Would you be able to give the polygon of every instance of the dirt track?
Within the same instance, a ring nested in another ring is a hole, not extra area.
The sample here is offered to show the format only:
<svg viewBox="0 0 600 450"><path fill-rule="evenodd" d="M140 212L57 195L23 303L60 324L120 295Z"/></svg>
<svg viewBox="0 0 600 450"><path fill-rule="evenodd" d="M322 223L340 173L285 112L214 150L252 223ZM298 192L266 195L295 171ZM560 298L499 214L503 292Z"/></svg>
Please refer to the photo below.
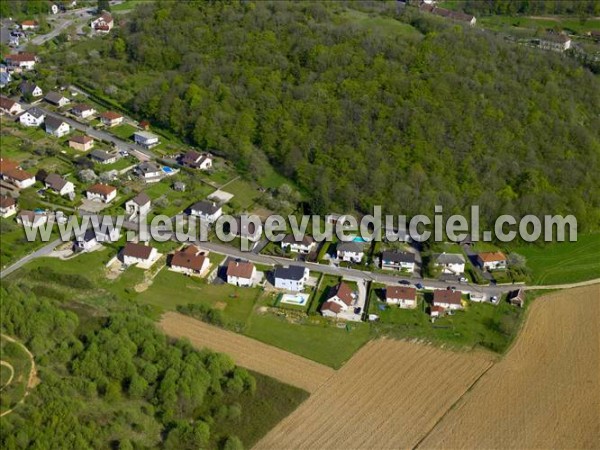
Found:
<svg viewBox="0 0 600 450"><path fill-rule="evenodd" d="M440 423L422 443L422 448L600 448L600 286L596 285L547 295L533 304L523 331L514 346L502 361L492 368Z"/></svg>
<svg viewBox="0 0 600 450"><path fill-rule="evenodd" d="M322 387L294 412L280 423L255 446L259 449L314 449L405 448L415 446L419 441L492 363L487 354L461 353L446 351L432 346L392 340L376 340L366 345Z"/></svg>
<svg viewBox="0 0 600 450"><path fill-rule="evenodd" d="M312 393L322 385L335 373L334 369L244 336L209 325L203 322L175 312L168 312L163 315L159 324L166 334L178 338L186 338L194 345L200 348L205 347L230 355L238 365L272 377L305 390Z"/></svg>

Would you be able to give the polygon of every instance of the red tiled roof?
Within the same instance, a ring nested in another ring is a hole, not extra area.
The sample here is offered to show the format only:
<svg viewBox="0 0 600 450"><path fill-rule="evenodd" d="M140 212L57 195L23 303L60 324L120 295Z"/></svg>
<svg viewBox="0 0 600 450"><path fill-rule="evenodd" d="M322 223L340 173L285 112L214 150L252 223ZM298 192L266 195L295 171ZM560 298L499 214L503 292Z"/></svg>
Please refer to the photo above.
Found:
<svg viewBox="0 0 600 450"><path fill-rule="evenodd" d="M18 53L20 54L15 54L6 56L6 60L22 62L29 61L35 61L36 57L35 54L31 53Z"/></svg>
<svg viewBox="0 0 600 450"><path fill-rule="evenodd" d="M8 178L19 181L23 181L34 177L33 175L21 169L16 168L18 169L13 169L7 170L2 172L2 174Z"/></svg>
<svg viewBox="0 0 600 450"><path fill-rule="evenodd" d="M506 256L501 252L483 252L478 255L479 259L484 262L489 262L506 261Z"/></svg>
<svg viewBox="0 0 600 450"><path fill-rule="evenodd" d="M110 194L115 191L116 191L116 188L112 186L104 184L99 183L94 185L87 189L87 192L95 193L101 195L106 196Z"/></svg>
<svg viewBox="0 0 600 450"><path fill-rule="evenodd" d="M449 304L461 305L461 291L444 290L435 290L433 297L433 305L438 307L440 303Z"/></svg>
<svg viewBox="0 0 600 450"><path fill-rule="evenodd" d="M17 102L7 97L1 96L0 97L0 108L8 110L10 110Z"/></svg>
<svg viewBox="0 0 600 450"><path fill-rule="evenodd" d="M182 267L196 271L200 271L202 268L206 259L206 255L200 254L200 250L196 246L190 245L183 250L175 253L171 261L171 267Z"/></svg>
<svg viewBox="0 0 600 450"><path fill-rule="evenodd" d="M16 162L12 160L8 159L0 158L0 173L2 174L8 171L13 170L18 168L19 164Z"/></svg>
<svg viewBox="0 0 600 450"><path fill-rule="evenodd" d="M101 118L109 120L115 120L124 117L120 114L112 111L105 111L107 112L103 112L100 116Z"/></svg>
<svg viewBox="0 0 600 450"><path fill-rule="evenodd" d="M411 287L401 286L387 286L386 289L386 299L395 299L416 300L416 289Z"/></svg>
<svg viewBox="0 0 600 450"><path fill-rule="evenodd" d="M251 262L229 261L227 269L227 276L233 276L241 278L249 279L252 275L253 270L254 266Z"/></svg>
<svg viewBox="0 0 600 450"><path fill-rule="evenodd" d="M339 297L346 305L351 306L353 299L352 294L353 292L351 287L347 283L341 282L332 289L328 299L330 299L335 296Z"/></svg>
<svg viewBox="0 0 600 450"><path fill-rule="evenodd" d="M81 144L86 144L93 141L93 138L90 137L86 135L78 135L71 138L70 137L70 141L73 142Z"/></svg>
<svg viewBox="0 0 600 450"><path fill-rule="evenodd" d="M321 307L321 311L329 310L337 314L341 311L342 307L338 303L331 301L326 301Z"/></svg>
<svg viewBox="0 0 600 450"><path fill-rule="evenodd" d="M129 256L142 259L147 259L150 257L153 247L137 243L133 243L129 242L126 245L123 251L123 256Z"/></svg>
<svg viewBox="0 0 600 450"><path fill-rule="evenodd" d="M16 200L14 198L7 196L0 196L0 208L7 208L15 205L16 204Z"/></svg>

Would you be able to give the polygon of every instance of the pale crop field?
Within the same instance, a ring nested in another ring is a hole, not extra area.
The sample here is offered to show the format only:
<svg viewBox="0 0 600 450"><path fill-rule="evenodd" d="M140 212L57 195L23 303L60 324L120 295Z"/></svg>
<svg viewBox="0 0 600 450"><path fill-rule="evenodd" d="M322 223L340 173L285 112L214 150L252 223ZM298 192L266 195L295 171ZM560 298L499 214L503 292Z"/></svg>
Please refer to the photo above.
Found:
<svg viewBox="0 0 600 450"><path fill-rule="evenodd" d="M290 449L294 448L313 449L404 448L415 446L443 415L492 364L489 354L471 352L465 353L446 351L435 346L392 340L375 340L365 345L357 354L295 411L281 422L254 447L260 449Z"/></svg>
<svg viewBox="0 0 600 450"><path fill-rule="evenodd" d="M465 395L420 445L425 448L600 448L600 285L596 285L553 293L536 300L531 309L522 333L505 358L486 373L470 392Z"/></svg>
<svg viewBox="0 0 600 450"><path fill-rule="evenodd" d="M178 338L186 338L197 348L207 348L227 354L232 357L236 364L255 371L272 377L288 384L299 387L311 393L315 391L329 379L335 372L332 368L326 366L236 333L221 329L185 315L173 312L163 314L159 326L167 335Z"/></svg>

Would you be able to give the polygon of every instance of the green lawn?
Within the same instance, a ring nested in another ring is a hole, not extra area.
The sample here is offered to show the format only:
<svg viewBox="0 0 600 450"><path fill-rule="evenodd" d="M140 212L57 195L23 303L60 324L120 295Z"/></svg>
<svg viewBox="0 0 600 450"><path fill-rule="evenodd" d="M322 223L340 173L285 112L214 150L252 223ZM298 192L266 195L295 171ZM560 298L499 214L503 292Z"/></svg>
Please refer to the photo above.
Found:
<svg viewBox="0 0 600 450"><path fill-rule="evenodd" d="M0 356L2 360L11 365L13 369L11 382L7 385L11 375L11 371L7 366L2 366L0 385L2 389L2 394L0 397L0 411L3 412L16 406L19 401L23 398L26 392L27 382L31 366L30 360L24 349L19 344L11 342L5 339L0 339Z"/></svg>
<svg viewBox="0 0 600 450"><path fill-rule="evenodd" d="M390 36L395 36L403 38L410 37L420 37L421 33L410 25L399 21L390 17L384 17L375 15L371 16L370 14L352 9L344 12L341 17L344 22L354 24L371 31L381 33Z"/></svg>
<svg viewBox="0 0 600 450"><path fill-rule="evenodd" d="M345 362L363 345L370 339L370 329L369 324L361 323L349 323L349 332L344 328L339 328L328 322L314 318L315 323L307 321L301 324L290 323L286 319L274 316L255 313L250 318L245 334L251 337L266 343L305 357L334 368L339 368Z"/></svg>
<svg viewBox="0 0 600 450"><path fill-rule="evenodd" d="M552 29L556 28L578 34L584 34L589 31L600 29L600 19L590 19L580 20L579 18L567 17L549 17L539 18L516 16L485 16L477 18L477 24L484 28L497 29L501 30L508 28L536 30L540 28L545 29Z"/></svg>
<svg viewBox="0 0 600 450"><path fill-rule="evenodd" d="M571 242L553 243L543 246L530 245L514 248L513 251L526 257L526 265L531 270L533 284L564 284L600 278L600 233L579 235L577 242Z"/></svg>
<svg viewBox="0 0 600 450"><path fill-rule="evenodd" d="M503 300L496 306L489 303L474 303L470 302L465 311L458 311L454 315L441 318L432 323L425 311L427 306L422 299L416 309L401 309L393 305L387 305L372 297L369 312L380 316L380 321L373 325L376 334L387 335L399 338L418 339L447 344L457 348L469 348L481 346L496 352L502 353L506 350L519 330L521 322L524 317L525 309L514 307ZM379 305L386 305L386 310L380 310ZM532 294L528 293L528 298L532 299ZM432 294L426 294L427 298Z"/></svg>
<svg viewBox="0 0 600 450"><path fill-rule="evenodd" d="M230 203L235 204L244 209L248 209L261 195L257 188L249 182L242 179L238 179L227 185L222 189L234 195L234 196Z"/></svg>
<svg viewBox="0 0 600 450"><path fill-rule="evenodd" d="M116 136L124 140L133 140L133 134L139 129L129 124L121 124L123 125L116 126L108 129L107 131Z"/></svg>

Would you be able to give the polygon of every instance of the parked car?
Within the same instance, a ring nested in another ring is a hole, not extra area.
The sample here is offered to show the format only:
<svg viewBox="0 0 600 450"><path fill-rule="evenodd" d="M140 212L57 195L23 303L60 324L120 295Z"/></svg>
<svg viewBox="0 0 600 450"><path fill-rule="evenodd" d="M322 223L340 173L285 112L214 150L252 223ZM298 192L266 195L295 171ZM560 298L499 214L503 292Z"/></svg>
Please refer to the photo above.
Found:
<svg viewBox="0 0 600 450"><path fill-rule="evenodd" d="M497 304L499 300L497 296L493 296L490 298L490 302L493 304Z"/></svg>
<svg viewBox="0 0 600 450"><path fill-rule="evenodd" d="M401 280L397 283L405 285L410 285L411 283L410 281L406 280Z"/></svg>
<svg viewBox="0 0 600 450"><path fill-rule="evenodd" d="M415 286L418 289L422 289L425 287L420 283L416 283Z"/></svg>
<svg viewBox="0 0 600 450"><path fill-rule="evenodd" d="M464 277L461 277L459 280L460 283L463 283L468 282L468 279Z"/></svg>

